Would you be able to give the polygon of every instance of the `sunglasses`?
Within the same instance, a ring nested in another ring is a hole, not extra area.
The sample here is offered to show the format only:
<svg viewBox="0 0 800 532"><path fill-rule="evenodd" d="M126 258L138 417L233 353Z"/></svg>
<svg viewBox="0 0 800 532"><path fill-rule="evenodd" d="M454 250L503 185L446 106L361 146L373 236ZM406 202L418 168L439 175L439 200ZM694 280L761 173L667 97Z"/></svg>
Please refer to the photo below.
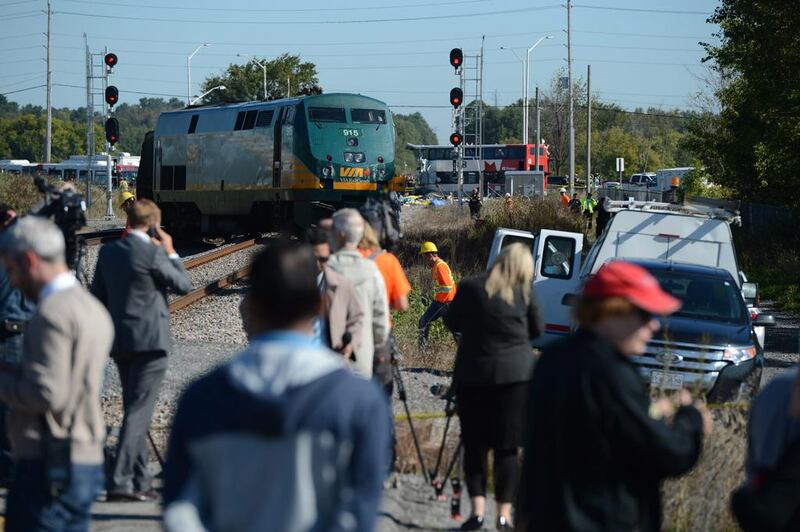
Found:
<svg viewBox="0 0 800 532"><path fill-rule="evenodd" d="M318 256L317 259L319 263L323 264L327 263L330 257L328 256Z"/></svg>
<svg viewBox="0 0 800 532"><path fill-rule="evenodd" d="M648 323L654 319L655 319L655 315L652 313L642 309L638 308L636 310L636 314L643 323Z"/></svg>

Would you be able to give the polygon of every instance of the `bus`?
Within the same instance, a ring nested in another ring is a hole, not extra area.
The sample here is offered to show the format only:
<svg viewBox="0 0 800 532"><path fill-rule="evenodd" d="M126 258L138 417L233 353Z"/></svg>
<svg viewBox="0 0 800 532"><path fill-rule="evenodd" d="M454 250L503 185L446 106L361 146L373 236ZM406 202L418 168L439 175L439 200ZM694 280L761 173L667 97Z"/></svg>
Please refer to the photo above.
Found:
<svg viewBox="0 0 800 532"><path fill-rule="evenodd" d="M539 150L539 170L545 174L545 188L550 165L549 161L550 153L547 145L523 144L486 144L464 146L464 189L465 193L478 186L482 176L484 180L483 195L499 195L505 192L505 171L536 171L536 150ZM416 185L418 193L435 192L447 194L458 192L457 174L454 172L453 147L448 145L422 145L408 144L407 148L415 152L417 163Z"/></svg>

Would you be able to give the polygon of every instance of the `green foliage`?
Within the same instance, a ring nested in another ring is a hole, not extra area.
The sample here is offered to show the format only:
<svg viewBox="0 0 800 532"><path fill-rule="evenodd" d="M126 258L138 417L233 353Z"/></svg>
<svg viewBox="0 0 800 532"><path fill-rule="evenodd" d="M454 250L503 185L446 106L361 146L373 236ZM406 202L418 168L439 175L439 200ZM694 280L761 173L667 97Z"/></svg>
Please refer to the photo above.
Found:
<svg viewBox="0 0 800 532"><path fill-rule="evenodd" d="M748 233L741 229L734 233L736 247L738 252L740 265L747 274L749 279L760 284L761 298L775 301L781 306L796 313L800 313L800 285L798 285L798 272L800 272L800 238L794 229L794 224L783 223L766 230L759 231L755 233Z"/></svg>
<svg viewBox="0 0 800 532"><path fill-rule="evenodd" d="M396 164L395 166L397 174L412 174L416 169L416 160L413 152L406 148L407 143L416 144L437 144L437 137L424 118L419 112L409 115L393 114L396 134L395 143Z"/></svg>
<svg viewBox="0 0 800 532"><path fill-rule="evenodd" d="M201 91L206 92L219 85L225 85L226 91L216 90L204 97L203 103L234 102L238 101L271 100L287 97L287 87L290 91L290 95L317 94L322 93L314 63L302 61L299 55L284 54L272 60L254 58L244 64L230 64L224 73L208 77L203 84ZM264 70L258 63L265 64L266 72L267 96L264 95Z"/></svg>
<svg viewBox="0 0 800 532"><path fill-rule="evenodd" d="M0 118L0 159L27 159L31 161L42 160L45 149L46 118L42 115L22 114L11 118ZM84 124L77 124L57 118L53 118L52 125L52 143L51 152L54 160L65 158L72 154L78 154L85 153L85 138L86 130Z"/></svg>
<svg viewBox="0 0 800 532"><path fill-rule="evenodd" d="M625 157L627 172L653 171L659 168L688 165L694 156L685 142L686 130L691 114L680 110L638 109L633 112L627 112L617 105L592 96L592 172L607 177L615 177L616 157ZM567 76L564 70L555 74L548 88L540 93L541 119L541 136L550 147L550 170L555 175L566 175L568 171L568 89L561 84L561 78ZM520 143L522 138L522 98L504 108L484 106L483 143ZM588 116L586 105L586 82L579 79L573 81L574 105L574 124L576 135L576 176L584 176L586 165L585 145ZM531 144L536 140L535 101L529 103L529 137ZM470 102L469 107L478 104Z"/></svg>
<svg viewBox="0 0 800 532"><path fill-rule="evenodd" d="M723 0L708 22L720 25L719 45L705 44L708 58L722 83L715 93L722 109L718 116L708 113L697 117L692 124L690 144L717 181L745 200L775 204L796 205L794 181L800 172L800 120L800 88L795 75L800 69L800 37L796 29L800 24L800 11L794 3L775 0L756 2L745 0Z"/></svg>

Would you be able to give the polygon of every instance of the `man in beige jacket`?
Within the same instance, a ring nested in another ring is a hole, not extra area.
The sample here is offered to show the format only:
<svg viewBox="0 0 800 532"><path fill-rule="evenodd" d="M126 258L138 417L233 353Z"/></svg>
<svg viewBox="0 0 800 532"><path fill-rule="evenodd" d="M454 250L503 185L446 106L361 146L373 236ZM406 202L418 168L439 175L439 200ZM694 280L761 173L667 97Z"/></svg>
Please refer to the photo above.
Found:
<svg viewBox="0 0 800 532"><path fill-rule="evenodd" d="M103 447L105 428L100 401L103 372L113 339L113 325L104 307L80 285L65 263L65 243L61 231L46 219L28 216L4 232L0 240L0 254L12 284L37 303L37 309L28 323L23 342L23 357L18 371L0 371L0 401L9 407L7 427L15 459L15 468L6 506L6 531L71 530L88 530L91 504L103 485Z"/></svg>

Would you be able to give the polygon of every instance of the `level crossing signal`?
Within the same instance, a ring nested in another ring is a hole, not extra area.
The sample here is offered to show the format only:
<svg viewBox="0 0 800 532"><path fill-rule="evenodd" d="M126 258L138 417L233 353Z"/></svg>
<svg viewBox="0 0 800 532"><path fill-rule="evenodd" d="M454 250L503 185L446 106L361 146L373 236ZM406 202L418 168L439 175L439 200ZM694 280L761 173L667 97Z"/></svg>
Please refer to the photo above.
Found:
<svg viewBox="0 0 800 532"><path fill-rule="evenodd" d="M459 88L455 88L451 89L450 94L450 102L453 107L458 108L463 102L463 91Z"/></svg>
<svg viewBox="0 0 800 532"><path fill-rule="evenodd" d="M105 100L109 107L113 107L118 102L119 98L119 92L116 86L111 85L106 88L105 93Z"/></svg>
<svg viewBox="0 0 800 532"><path fill-rule="evenodd" d="M118 57L113 53L107 53L104 57L104 62L105 64L108 68L110 71L118 62Z"/></svg>
<svg viewBox="0 0 800 532"><path fill-rule="evenodd" d="M112 147L119 139L119 123L117 119L113 117L106 119L105 126L105 131L106 139Z"/></svg>
<svg viewBox="0 0 800 532"><path fill-rule="evenodd" d="M456 70L463 65L463 51L459 48L455 48L450 51L450 63Z"/></svg>
<svg viewBox="0 0 800 532"><path fill-rule="evenodd" d="M453 133L450 137L450 143L455 147L459 146L462 142L462 138L460 134L458 133Z"/></svg>

